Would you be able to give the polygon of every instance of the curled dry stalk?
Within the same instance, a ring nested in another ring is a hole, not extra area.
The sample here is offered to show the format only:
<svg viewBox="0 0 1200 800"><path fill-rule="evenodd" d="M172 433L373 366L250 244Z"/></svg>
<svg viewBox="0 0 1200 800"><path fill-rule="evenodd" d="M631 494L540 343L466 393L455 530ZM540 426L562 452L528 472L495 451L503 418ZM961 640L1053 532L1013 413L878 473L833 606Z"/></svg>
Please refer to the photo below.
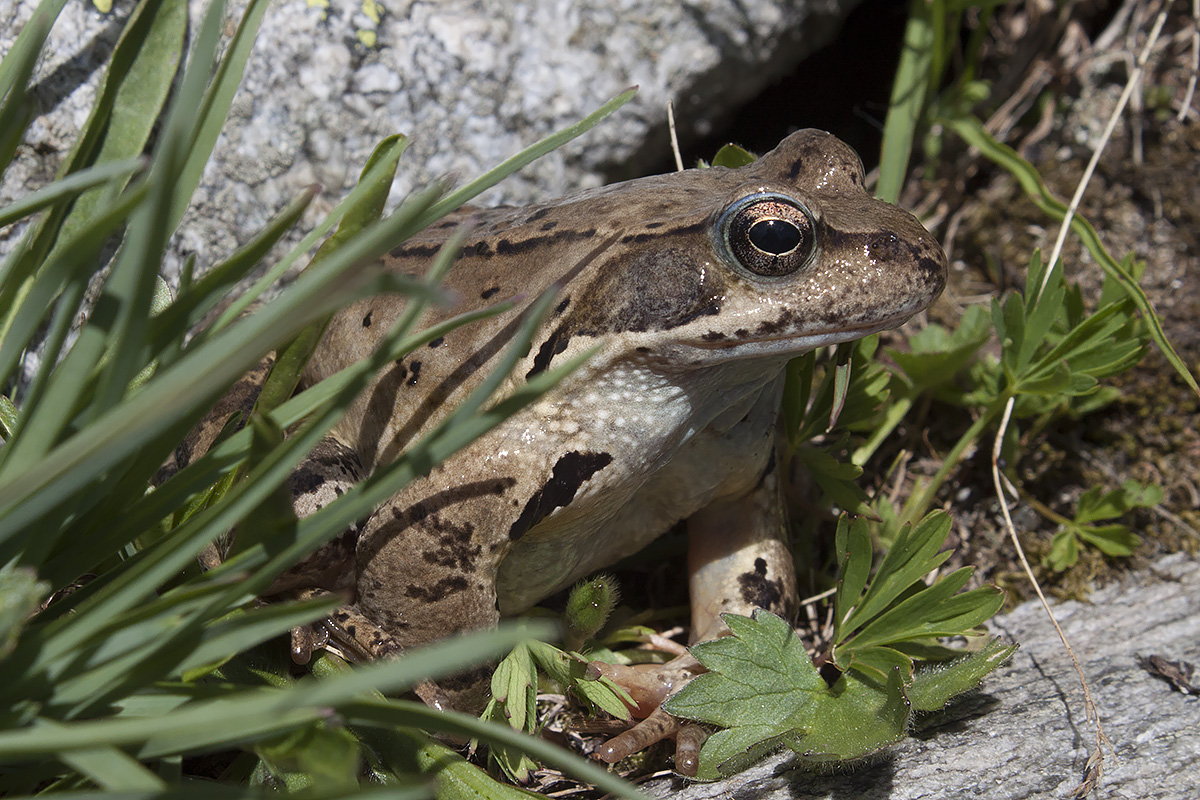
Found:
<svg viewBox="0 0 1200 800"><path fill-rule="evenodd" d="M1086 763L1082 780L1072 793L1073 798L1083 798L1097 786L1103 771L1105 745L1115 753L1112 743L1104 732L1098 709L1080 661L1052 610L1033 572L1020 543L1010 512L1004 489L1005 479L999 467L1002 446L1016 399L1011 396L1007 402L994 440L991 457L991 470L994 488L1009 537L1023 569L1073 664L1083 693L1086 718L1093 724L1095 733L1094 748ZM1167 11L1164 7L1157 16L1145 44L1130 73L1127 82L1076 188L1062 221L1039 292L1043 290L1059 259L1072 221L1101 156L1134 90L1138 85L1150 54L1166 20Z"/></svg>

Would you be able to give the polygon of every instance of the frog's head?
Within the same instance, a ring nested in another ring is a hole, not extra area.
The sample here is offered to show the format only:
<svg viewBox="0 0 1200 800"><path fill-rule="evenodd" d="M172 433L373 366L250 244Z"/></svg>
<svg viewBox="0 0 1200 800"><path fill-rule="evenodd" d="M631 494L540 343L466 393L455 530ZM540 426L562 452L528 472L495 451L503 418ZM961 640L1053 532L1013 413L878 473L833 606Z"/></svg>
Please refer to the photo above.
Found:
<svg viewBox="0 0 1200 800"><path fill-rule="evenodd" d="M946 281L946 258L940 245L911 213L872 197L864 188L862 163L852 148L826 132L802 129L759 160L741 169L711 168L648 178L588 193L584 199L598 237L604 235L605 220L623 223L587 256L577 275L588 288L576 294L546 345L560 352L567 338L607 336L623 350L654 362L700 366L757 357L786 357L898 326L936 299Z"/></svg>
<svg viewBox="0 0 1200 800"><path fill-rule="evenodd" d="M735 358L770 353L795 353L856 338L899 325L929 305L942 292L947 272L945 253L931 234L908 212L871 196L864 188L862 163L854 150L828 133L805 129L791 135L762 159L739 171L743 178L710 220L709 235L725 284L718 325L700 334L700 342Z"/></svg>

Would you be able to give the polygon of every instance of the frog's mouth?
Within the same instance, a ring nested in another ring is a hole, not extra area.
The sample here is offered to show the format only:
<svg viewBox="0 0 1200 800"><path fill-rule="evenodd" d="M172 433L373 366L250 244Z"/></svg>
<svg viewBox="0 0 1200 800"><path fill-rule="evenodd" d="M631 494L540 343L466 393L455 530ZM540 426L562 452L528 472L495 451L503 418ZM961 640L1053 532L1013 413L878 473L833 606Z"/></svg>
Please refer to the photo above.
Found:
<svg viewBox="0 0 1200 800"><path fill-rule="evenodd" d="M901 326L926 305L914 302L910 307L884 318L856 324L849 323L832 325L823 331L805 332L772 329L771 325L760 331L737 331L732 335L717 331L710 331L691 343L693 347L703 350L710 354L719 354L728 360L768 356L795 356L819 348L855 340L869 335Z"/></svg>

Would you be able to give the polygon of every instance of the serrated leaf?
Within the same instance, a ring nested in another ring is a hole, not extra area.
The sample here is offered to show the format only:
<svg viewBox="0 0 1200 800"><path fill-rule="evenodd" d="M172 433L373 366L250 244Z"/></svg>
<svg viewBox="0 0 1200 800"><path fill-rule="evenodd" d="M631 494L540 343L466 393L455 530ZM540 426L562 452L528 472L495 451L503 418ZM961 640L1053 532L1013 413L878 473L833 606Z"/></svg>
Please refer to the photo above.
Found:
<svg viewBox="0 0 1200 800"><path fill-rule="evenodd" d="M984 587L955 595L969 577L974 568L966 567L940 579L932 585L914 594L882 614L866 625L846 643L838 646L835 652L882 645L912 639L960 635L985 621L995 614L1003 604L1004 593L995 586Z"/></svg>
<svg viewBox="0 0 1200 800"><path fill-rule="evenodd" d="M851 611L859 602L868 579L872 560L873 547L867 520L861 517L851 520L846 514L839 519L835 539L835 545L839 568L839 578L835 601L835 641L841 639L838 634Z"/></svg>
<svg viewBox="0 0 1200 800"><path fill-rule="evenodd" d="M997 637L989 640L981 650L962 659L944 666L932 667L917 671L908 690L908 696L914 710L933 711L940 709L954 696L977 686L984 677L1007 661L1016 650L1018 645L1003 645Z"/></svg>
<svg viewBox="0 0 1200 800"><path fill-rule="evenodd" d="M1043 278L1034 266L1042 261L1040 253L1035 252L1032 257L1024 294L1024 314L1022 336L1018 352L1014 353L1011 361L1014 371L1020 374L1032 363L1034 356L1047 340L1052 327L1064 317L1065 287L1062 276L1062 259L1050 266L1047 277Z"/></svg>
<svg viewBox="0 0 1200 800"><path fill-rule="evenodd" d="M951 381L959 371L977 357L980 348L992 334L987 308L978 305L967 308L955 329L951 332L938 325L930 325L908 338L909 352L902 352L889 349L888 354L902 369L917 391L928 391Z"/></svg>
<svg viewBox="0 0 1200 800"><path fill-rule="evenodd" d="M1076 233L1105 272L1108 279L1117 284L1139 311L1142 322L1148 329L1148 334L1179 375L1196 395L1200 397L1200 386L1187 366L1166 337L1161 318L1154 309L1130 268L1133 262L1128 258L1123 264L1115 261L1104 248L1094 227L1081 215L1077 213L1071 218L1071 228ZM960 115L946 121L947 128L981 151L984 155L1009 171L1039 208L1058 219L1064 219L1067 206L1051 194L1035 168L1010 148L1002 144L985 131L981 122L969 115Z"/></svg>
<svg viewBox="0 0 1200 800"><path fill-rule="evenodd" d="M698 676L662 706L673 715L726 727L763 726L778 733L786 729L794 710L811 702L813 693L825 691L826 686L790 625L774 614L759 609L753 619L733 614L721 615L734 635L696 644L691 652L710 672Z"/></svg>
<svg viewBox="0 0 1200 800"><path fill-rule="evenodd" d="M492 675L491 690L494 700L503 705L508 724L518 730L532 731L536 720L536 696L537 674L532 655L525 643L516 647L500 663Z"/></svg>
<svg viewBox="0 0 1200 800"><path fill-rule="evenodd" d="M856 648L846 669L858 671L864 677L881 685L885 685L894 671L899 670L900 675L907 681L913 670L913 661L909 656L890 647L872 646L861 648Z"/></svg>
<svg viewBox="0 0 1200 800"><path fill-rule="evenodd" d="M799 735L792 731L774 733L772 727L765 725L745 725L719 731L708 737L703 744L699 758L699 764L695 779L699 781L713 781L738 773L762 758L786 745L784 739Z"/></svg>
<svg viewBox="0 0 1200 800"><path fill-rule="evenodd" d="M861 514L866 510L869 498L864 489L855 482L862 473L862 468L852 463L839 461L824 447L805 445L797 448L793 455L797 463L803 465L806 473L821 490L823 494L822 501L829 501L825 504Z"/></svg>
<svg viewBox="0 0 1200 800"><path fill-rule="evenodd" d="M1068 364L1064 361L1059 361L1033 374L1019 378L1016 392L1027 395L1057 396L1063 394L1072 386L1072 375Z"/></svg>
<svg viewBox="0 0 1200 800"><path fill-rule="evenodd" d="M872 754L902 739L906 732L911 711L904 689L902 670L896 668L882 687L871 682L861 680L852 672L847 673L821 698L803 738L796 743L788 742L789 747L796 751L801 761L814 764L857 759Z"/></svg>
<svg viewBox="0 0 1200 800"><path fill-rule="evenodd" d="M1122 489L1126 494L1126 503L1129 508L1138 507L1152 507L1161 503L1164 497L1164 490L1156 484L1142 484L1135 480L1130 479L1123 482Z"/></svg>
<svg viewBox="0 0 1200 800"><path fill-rule="evenodd" d="M698 780L711 780L741 769L749 762L784 744L805 759L813 762L857 758L892 743L904 734L909 707L904 697L901 670L897 670L876 685L845 673L832 688L825 683L788 624L776 616L760 609L752 619L729 614L722 616L733 635L694 646L693 653L711 671L698 676L663 705L670 714L729 728L709 738L701 750Z"/></svg>
<svg viewBox="0 0 1200 800"><path fill-rule="evenodd" d="M938 553L950 528L951 520L943 511L933 511L915 525L905 525L882 562L862 602L844 623L840 634L845 637L880 613L924 576L935 569L949 557L950 551Z"/></svg>

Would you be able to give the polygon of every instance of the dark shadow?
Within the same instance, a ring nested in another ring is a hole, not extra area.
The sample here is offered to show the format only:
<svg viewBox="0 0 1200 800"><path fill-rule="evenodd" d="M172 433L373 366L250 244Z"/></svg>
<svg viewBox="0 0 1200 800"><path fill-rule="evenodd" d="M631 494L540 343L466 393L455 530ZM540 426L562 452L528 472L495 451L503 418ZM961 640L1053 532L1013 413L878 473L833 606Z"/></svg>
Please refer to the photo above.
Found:
<svg viewBox="0 0 1200 800"><path fill-rule="evenodd" d="M788 763L782 764L776 774L786 779L791 786L791 797L800 800L807 798L833 798L837 800L884 800L892 795L895 775L895 762L889 754L875 756L847 765L830 766L819 771L814 771Z"/></svg>
<svg viewBox="0 0 1200 800"><path fill-rule="evenodd" d="M909 736L915 739L925 741L930 740L941 734L953 732L964 732L970 727L969 723L992 712L1001 703L998 698L980 691L973 691L957 697L941 710L922 714L917 717Z"/></svg>
<svg viewBox="0 0 1200 800"><path fill-rule="evenodd" d="M82 85L88 82L94 74L106 66L129 15L113 14L107 18L107 24L96 31L90 39L80 45L73 55L31 86L31 91L37 100L40 113L48 113L53 110Z"/></svg>

